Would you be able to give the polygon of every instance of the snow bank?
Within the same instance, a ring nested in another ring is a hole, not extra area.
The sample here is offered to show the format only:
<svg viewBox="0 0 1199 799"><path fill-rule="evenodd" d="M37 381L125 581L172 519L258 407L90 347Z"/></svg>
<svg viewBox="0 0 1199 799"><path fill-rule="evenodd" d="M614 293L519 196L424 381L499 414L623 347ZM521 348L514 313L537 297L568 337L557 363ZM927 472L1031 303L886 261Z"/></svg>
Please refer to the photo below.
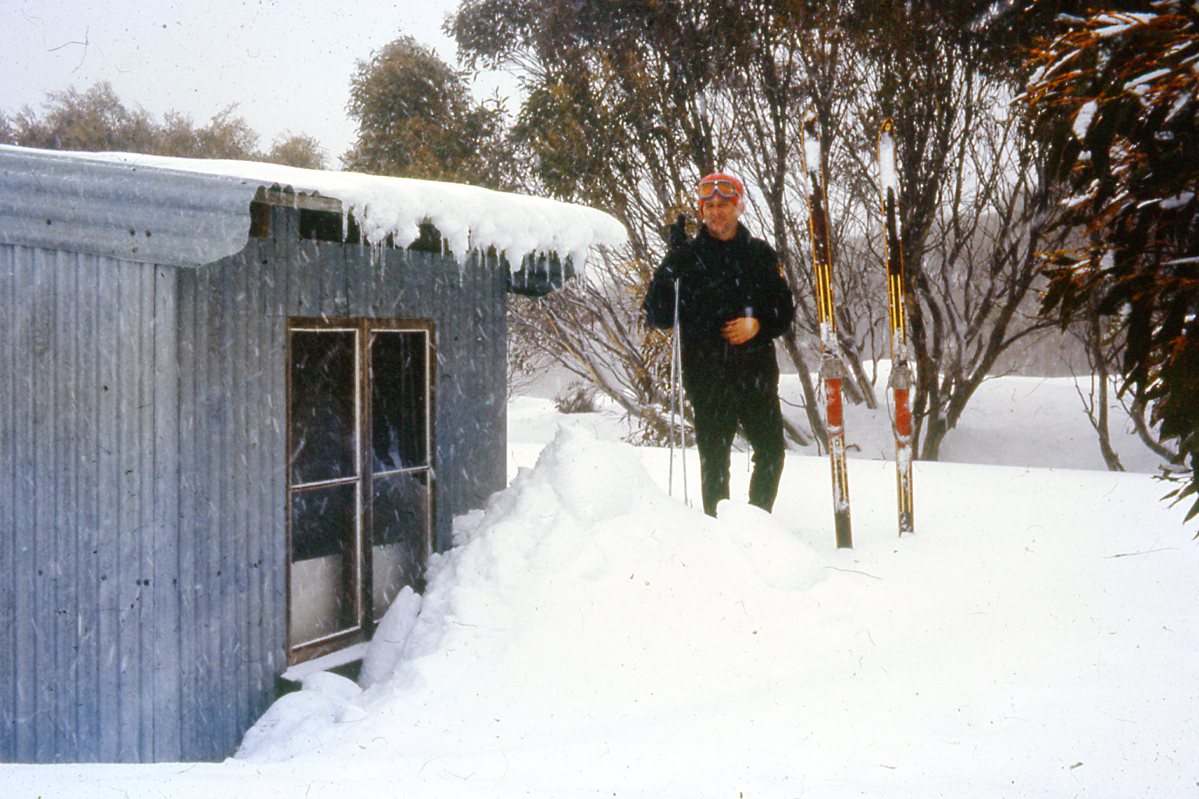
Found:
<svg viewBox="0 0 1199 799"><path fill-rule="evenodd" d="M401 730L450 724L467 735L483 734L501 722L545 739L689 706L701 698L723 694L740 679L759 679L773 671L779 653L758 643L787 630L787 607L820 578L815 553L767 514L749 506L725 502L716 521L666 496L646 472L638 451L627 445L601 442L583 431L562 429L531 470L522 470L507 490L494 496L486 509L457 520L455 549L434 558L424 598L407 597L392 605L368 651L363 692L321 682L280 700L246 736L240 759L277 760L344 747L349 755L363 739L362 724L353 724L345 737L337 734L346 719L373 725L374 735L393 741ZM729 641L740 641L746 648L730 652Z"/></svg>
<svg viewBox="0 0 1199 799"><path fill-rule="evenodd" d="M278 700L246 737L238 758L217 764L2 766L6 796L55 799L106 797L304 796L310 799L411 796L495 799L526 797L788 797L922 799L926 797L1194 797L1199 773L1193 751L1199 687L1193 654L1199 650L1199 548L1181 522L1185 510L1161 505L1163 486L1146 475L916 462L916 535L896 538L893 463L850 460L855 550L834 549L827 459L789 454L774 515L732 501L712 520L663 494L668 452L605 442L581 430L564 430L483 510L459 521L456 547L435 559L424 597L408 594L392 606L371 647L360 685L328 673L309 676L300 691ZM735 457L732 496L744 497L749 478L742 457Z"/></svg>
<svg viewBox="0 0 1199 799"><path fill-rule="evenodd" d="M556 796L931 796L1188 795L1199 775L1187 756L1199 682L1189 664L1199 638L1192 623L1199 598L1190 578L1199 559L1177 512L1156 504L1161 488L1145 476L917 463L917 536L895 538L892 464L851 461L856 549L833 548L826 460L790 457L775 515L732 500L712 520L662 494L663 452L599 441L583 430L566 428L485 509L458 521L455 548L434 560L426 593L393 606L368 657L369 680L363 688L332 678L281 700L248 735L235 763L258 774L375 773L386 764L394 790L461 797ZM734 463L733 493L743 497L747 475Z"/></svg>

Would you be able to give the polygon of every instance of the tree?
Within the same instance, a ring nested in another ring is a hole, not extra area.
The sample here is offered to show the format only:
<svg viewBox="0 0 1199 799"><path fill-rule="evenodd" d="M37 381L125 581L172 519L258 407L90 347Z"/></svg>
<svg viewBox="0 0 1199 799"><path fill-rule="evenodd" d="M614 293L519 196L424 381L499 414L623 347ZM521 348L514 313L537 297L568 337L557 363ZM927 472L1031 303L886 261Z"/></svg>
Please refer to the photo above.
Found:
<svg viewBox="0 0 1199 799"><path fill-rule="evenodd" d="M1027 97L1040 116L1042 136L1053 146L1053 176L1068 193L1057 209L1056 225L1083 231L1081 245L1054 251L1045 264L1052 284L1042 307L1063 323L1087 313L1111 317L1121 360L1122 391L1132 395L1134 405L1148 410L1164 441L1176 442L1180 456L1189 463L1189 475L1175 496L1180 499L1199 494L1199 198L1199 78L1192 66L1199 57L1199 9L1178 0L1127 3L1124 10L1099 13L1077 20L1038 52L1034 62L1038 69L1029 85ZM1199 514L1199 499L1188 512L1188 520Z"/></svg>
<svg viewBox="0 0 1199 799"><path fill-rule="evenodd" d="M647 403L660 403L663 409L667 406L668 338L656 337L647 343L637 324L641 291L646 282L640 264L630 261L612 263L599 281L589 274L572 281L545 299L513 298L510 335L526 352L531 351L539 362L555 362L617 402L631 418L642 422L630 437L636 443L667 443L670 423L666 411L647 412ZM589 331L589 335L578 335L581 328Z"/></svg>
<svg viewBox="0 0 1199 799"><path fill-rule="evenodd" d="M231 105L214 115L206 125L198 127L186 114L168 110L160 123L140 107L130 108L119 99L109 83L99 82L82 93L73 87L64 91L48 93L41 113L26 105L10 119L0 113L0 139L21 146L60 150L92 151L121 151L181 157L262 160L310 168L325 168L325 158L315 138L301 134L289 134L277 140L268 154L257 150L258 136L243 118L235 114L236 105Z"/></svg>
<svg viewBox="0 0 1199 799"><path fill-rule="evenodd" d="M140 108L130 110L119 99L109 83L99 82L83 93L72 87L64 91L47 93L41 115L28 106L21 108L12 119L13 142L21 146L60 150L150 152L156 137L155 124L149 114Z"/></svg>
<svg viewBox="0 0 1199 799"><path fill-rule="evenodd" d="M273 141L271 149L265 156L266 161L303 168L323 170L329 165L323 148L315 138L309 135L287 132Z"/></svg>
<svg viewBox="0 0 1199 799"><path fill-rule="evenodd" d="M999 365L1001 357L1046 327L1035 315L1035 293L1040 279L1037 252L1046 246L1045 212L1052 200L1044 174L1045 155L1019 108L1010 107L1022 82L1016 67L1028 28L1041 29L1046 15L1031 13L1027 3L995 4L965 1L955 2L887 2L852 5L848 27L865 62L856 67L865 78L857 93L872 105L855 113L864 122L848 129L858 138L848 150L850 164L843 179L850 184L857 178L862 197L877 192L872 181L862 185L861 176L871 174L864 164L852 165L857 153L872 153L877 120L889 116L895 119L911 347L916 367L913 408L919 457L936 460L943 441L961 418L976 390ZM870 211L872 231L878 228L876 199ZM865 236L873 254L876 238Z"/></svg>
<svg viewBox="0 0 1199 799"><path fill-rule="evenodd" d="M735 98L747 89L740 77L755 54L766 52L782 30L795 38L805 27L800 7L793 3L671 2L648 4L627 0L603 4L580 4L558 0L482 0L463 4L452 26L468 62L517 68L529 92L512 133L532 189L611 210L630 231L631 247L596 277L592 300L608 307L610 323L595 331L581 303L559 308L547 340L563 365L582 374L605 375L600 385L611 394L619 386L625 395L611 397L626 408L650 440L668 427L662 415L669 404L661 334L641 328L639 302L664 243L661 232L680 210L693 212L695 179L719 166L731 166L760 150L757 142L740 136ZM794 132L802 121L797 69L793 69L790 83L776 91L775 121L786 115L787 136L767 142L771 148L794 146ZM819 436L823 432L803 349L792 337L786 345L804 381L810 423ZM758 221L776 230L778 221L795 213L781 204L796 201L792 195L770 194L771 211ZM610 338L602 348L579 348L574 342L597 333ZM785 252L789 240L779 240L784 263L795 280L807 279ZM793 440L807 442L804 431L789 427ZM553 297L529 309L542 310L560 300ZM539 320L530 314L527 326L534 328ZM621 353L616 362L599 356Z"/></svg>
<svg viewBox="0 0 1199 799"><path fill-rule="evenodd" d="M352 82L348 113L359 124L355 143L342 159L347 169L415 178L472 183L496 188L506 185L502 109L498 102L489 105L474 103L464 76L410 36L402 36L383 47L367 61L359 61Z"/></svg>
<svg viewBox="0 0 1199 799"><path fill-rule="evenodd" d="M713 54L728 50L733 29L713 24L714 3L646 3L623 0L601 4L575 3L568 0L479 0L462 4L452 26L467 63L510 67L520 73L528 94L512 131L526 189L611 210L627 226L631 241L629 249L590 269L586 279L541 301L513 303L518 319L513 335L528 329L558 363L598 386L629 413L644 440L666 440L668 400L663 337L640 326L640 299L662 250L664 223L681 210L692 210L694 180L724 160L708 103L715 79Z"/></svg>
<svg viewBox="0 0 1199 799"><path fill-rule="evenodd" d="M1026 311L1035 284L1040 212L1047 201L1038 170L1041 156L1018 115L993 113L1011 99L1011 75L1000 70L1002 37L985 38L986 24L973 33L968 24L989 4L906 2L787 2L783 0L618 0L600 5L563 0L467 0L452 25L467 60L518 70L529 92L513 130L532 187L609 210L630 229L631 245L616 264L625 274L605 273L596 280L622 286L627 273L646 280L665 248L660 232L679 210L691 210L694 180L719 166L748 176L754 195L747 221L775 243L797 298L797 326L782 344L801 380L811 434L824 437L818 399L810 378L815 323L804 193L796 163L800 129L808 114L816 114L832 191L839 339L850 373L849 396L871 404L876 402L869 361L885 352L885 293L882 289L879 206L872 156L878 124L888 113L898 118L904 222L918 381L916 391L921 457L932 458L1001 354L1045 323ZM570 341L597 334L587 316L561 313L559 353L585 373L614 368L640 371L608 385L644 386L643 393L618 399L648 428L658 427L667 392L644 366L654 351L653 336L638 328L636 305L643 286L624 289L626 329L615 331L614 351L628 352L627 341L644 340L639 356L605 364Z"/></svg>
<svg viewBox="0 0 1199 799"><path fill-rule="evenodd" d="M165 115L159 139L148 144L146 152L184 157L247 160L258 160L262 157L257 152L258 136L244 119L234 114L235 106L229 106L212 117L209 124L198 128L187 115L172 111Z"/></svg>

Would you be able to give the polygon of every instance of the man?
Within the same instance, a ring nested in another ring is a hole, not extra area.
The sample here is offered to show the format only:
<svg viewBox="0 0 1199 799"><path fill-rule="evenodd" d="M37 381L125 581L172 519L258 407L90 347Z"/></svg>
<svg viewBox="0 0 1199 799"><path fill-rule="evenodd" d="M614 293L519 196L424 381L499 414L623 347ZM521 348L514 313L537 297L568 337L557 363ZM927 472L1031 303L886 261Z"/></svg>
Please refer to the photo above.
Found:
<svg viewBox="0 0 1199 799"><path fill-rule="evenodd" d="M779 373L772 340L786 331L794 317L794 302L774 249L764 241L751 236L738 220L745 207L745 190L738 178L719 172L702 179L698 185L698 208L702 226L694 239L688 240L682 231L653 277L644 304L648 323L657 329L674 326L676 280L683 384L693 409L705 513L715 516L717 503L729 497L730 451L739 422L753 451L753 471L749 491L750 504L771 511L782 472L785 446L778 394Z"/></svg>

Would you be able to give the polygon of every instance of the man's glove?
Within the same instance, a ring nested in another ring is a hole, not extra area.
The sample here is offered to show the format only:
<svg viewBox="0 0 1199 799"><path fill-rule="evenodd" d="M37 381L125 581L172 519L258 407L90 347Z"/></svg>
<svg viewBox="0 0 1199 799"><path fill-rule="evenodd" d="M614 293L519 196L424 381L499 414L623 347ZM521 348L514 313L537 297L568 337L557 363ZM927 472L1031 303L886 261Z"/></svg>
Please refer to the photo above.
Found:
<svg viewBox="0 0 1199 799"><path fill-rule="evenodd" d="M686 246L689 240L686 229L686 224L687 218L685 214L679 214L675 222L669 227L668 234L668 241L670 250L674 250Z"/></svg>

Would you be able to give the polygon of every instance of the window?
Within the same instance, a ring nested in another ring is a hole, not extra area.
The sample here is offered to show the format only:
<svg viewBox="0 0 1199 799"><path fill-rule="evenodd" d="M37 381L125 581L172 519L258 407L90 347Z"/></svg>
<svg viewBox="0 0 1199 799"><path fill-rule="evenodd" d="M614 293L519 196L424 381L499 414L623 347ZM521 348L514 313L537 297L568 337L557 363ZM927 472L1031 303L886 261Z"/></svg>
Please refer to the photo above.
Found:
<svg viewBox="0 0 1199 799"><path fill-rule="evenodd" d="M432 509L432 325L428 322L363 320L331 321L292 320L289 326L288 609L289 661L298 663L366 638L404 585L418 586L431 549Z"/></svg>

